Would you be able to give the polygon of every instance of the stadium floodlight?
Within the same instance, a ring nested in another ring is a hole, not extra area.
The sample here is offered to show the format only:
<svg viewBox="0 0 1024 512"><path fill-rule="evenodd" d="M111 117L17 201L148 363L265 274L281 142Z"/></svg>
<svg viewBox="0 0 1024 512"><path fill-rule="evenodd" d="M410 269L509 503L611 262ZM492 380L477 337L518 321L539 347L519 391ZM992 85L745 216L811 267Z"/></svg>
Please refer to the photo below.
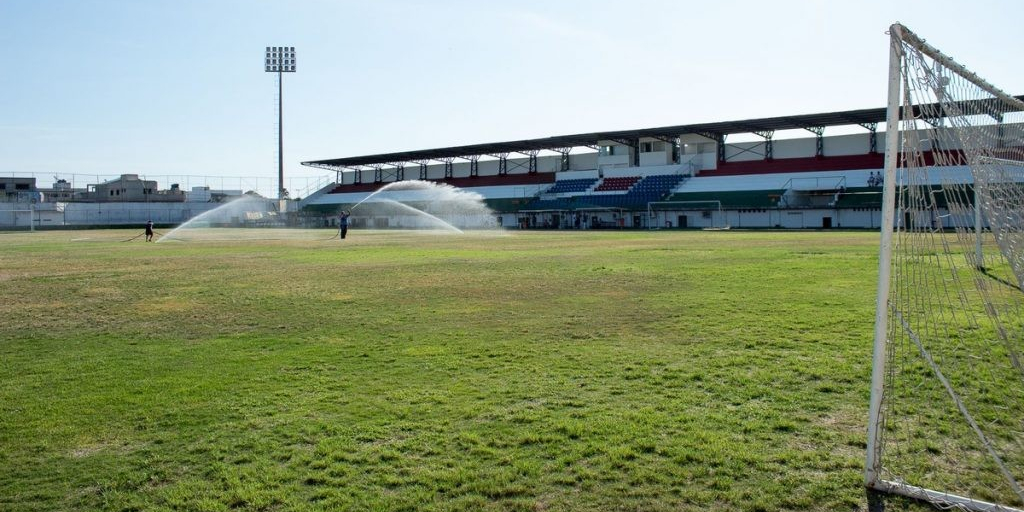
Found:
<svg viewBox="0 0 1024 512"><path fill-rule="evenodd" d="M265 72L276 72L280 73L287 72L296 72L296 55L294 47L266 47Z"/></svg>
<svg viewBox="0 0 1024 512"><path fill-rule="evenodd" d="M294 47L275 46L271 47L267 46L265 57L265 71L278 73L278 112L279 116L278 123L278 174L279 182L278 199L285 199L285 190L283 182L283 88L283 73L296 71L296 55Z"/></svg>

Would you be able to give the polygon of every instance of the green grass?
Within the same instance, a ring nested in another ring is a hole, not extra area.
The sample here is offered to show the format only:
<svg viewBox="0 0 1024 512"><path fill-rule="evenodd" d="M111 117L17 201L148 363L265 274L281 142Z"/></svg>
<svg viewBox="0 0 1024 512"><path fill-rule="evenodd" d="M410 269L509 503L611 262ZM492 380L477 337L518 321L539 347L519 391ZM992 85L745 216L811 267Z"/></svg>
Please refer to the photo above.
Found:
<svg viewBox="0 0 1024 512"><path fill-rule="evenodd" d="M0 510L68 510L854 510L866 507L862 477L878 236L868 232L788 233L756 232L518 232L506 237L430 236L356 230L346 242L309 239L154 244L118 242L135 231L55 232L0 234Z"/></svg>

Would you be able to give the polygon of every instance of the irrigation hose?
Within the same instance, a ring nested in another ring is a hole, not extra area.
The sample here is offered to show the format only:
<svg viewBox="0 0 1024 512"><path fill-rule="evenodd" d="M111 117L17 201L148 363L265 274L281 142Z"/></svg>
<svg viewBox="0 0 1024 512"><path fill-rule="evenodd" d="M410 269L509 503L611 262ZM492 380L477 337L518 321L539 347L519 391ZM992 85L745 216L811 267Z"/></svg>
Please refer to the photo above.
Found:
<svg viewBox="0 0 1024 512"><path fill-rule="evenodd" d="M123 240L120 242L129 242L147 234L144 232L140 234L128 239ZM154 235L163 236L163 234L158 232L154 231Z"/></svg>

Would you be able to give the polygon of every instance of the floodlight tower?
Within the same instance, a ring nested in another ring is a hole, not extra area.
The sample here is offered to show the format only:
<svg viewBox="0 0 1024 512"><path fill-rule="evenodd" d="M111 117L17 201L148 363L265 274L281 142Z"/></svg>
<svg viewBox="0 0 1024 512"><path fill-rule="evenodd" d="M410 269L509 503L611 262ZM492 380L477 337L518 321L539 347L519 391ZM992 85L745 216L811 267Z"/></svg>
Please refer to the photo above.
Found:
<svg viewBox="0 0 1024 512"><path fill-rule="evenodd" d="M295 47L280 47L266 47L265 72L276 72L278 76L278 116L278 174L279 182L278 199L285 199L285 190L283 182L283 93L283 72L296 72Z"/></svg>

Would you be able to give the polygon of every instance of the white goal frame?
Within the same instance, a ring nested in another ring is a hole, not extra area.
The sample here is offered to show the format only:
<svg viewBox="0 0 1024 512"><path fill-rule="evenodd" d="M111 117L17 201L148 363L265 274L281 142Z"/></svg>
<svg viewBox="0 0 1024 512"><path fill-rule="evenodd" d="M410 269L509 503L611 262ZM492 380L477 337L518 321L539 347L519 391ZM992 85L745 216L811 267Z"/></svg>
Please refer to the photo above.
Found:
<svg viewBox="0 0 1024 512"><path fill-rule="evenodd" d="M883 409L886 387L890 304L897 181L897 170L901 148L900 125L904 113L902 101L903 93L903 44L909 45L974 85L1010 105L1024 111L1024 103L1000 90L942 53L902 25L895 24L890 27L890 46L883 202L872 363L871 391L865 469L865 484L869 489L906 496L918 500L922 500L942 509L955 508L961 510L993 512L1022 512L1017 508L917 486L907 482L884 480L881 475L882 434L886 427ZM980 256L983 225L981 208L976 202L974 224L979 267L983 261ZM985 440L974 420L963 404L956 402L967 423ZM937 378L951 395L956 395L941 372L936 369ZM923 356L934 366L928 354L922 349Z"/></svg>
<svg viewBox="0 0 1024 512"><path fill-rule="evenodd" d="M4 224L0 225L0 228L7 227L15 229L21 227L17 222L17 218L18 214L28 214L29 218L29 231L34 233L36 223L40 218L37 210L33 208L23 209L0 210L0 215L11 214L12 224L8 225Z"/></svg>
<svg viewBox="0 0 1024 512"><path fill-rule="evenodd" d="M647 203L647 209L648 229L663 229L658 223L653 223L649 220L656 217L659 211L712 211L712 227L707 229L725 229L729 227L727 219L720 200L686 200L684 201L656 201ZM654 210L655 206L663 205L668 206L680 205L680 206L703 205L713 205L717 208L710 209L693 207L687 208L679 208L678 210L666 209ZM724 226L714 226L714 217L716 211L721 220Z"/></svg>

